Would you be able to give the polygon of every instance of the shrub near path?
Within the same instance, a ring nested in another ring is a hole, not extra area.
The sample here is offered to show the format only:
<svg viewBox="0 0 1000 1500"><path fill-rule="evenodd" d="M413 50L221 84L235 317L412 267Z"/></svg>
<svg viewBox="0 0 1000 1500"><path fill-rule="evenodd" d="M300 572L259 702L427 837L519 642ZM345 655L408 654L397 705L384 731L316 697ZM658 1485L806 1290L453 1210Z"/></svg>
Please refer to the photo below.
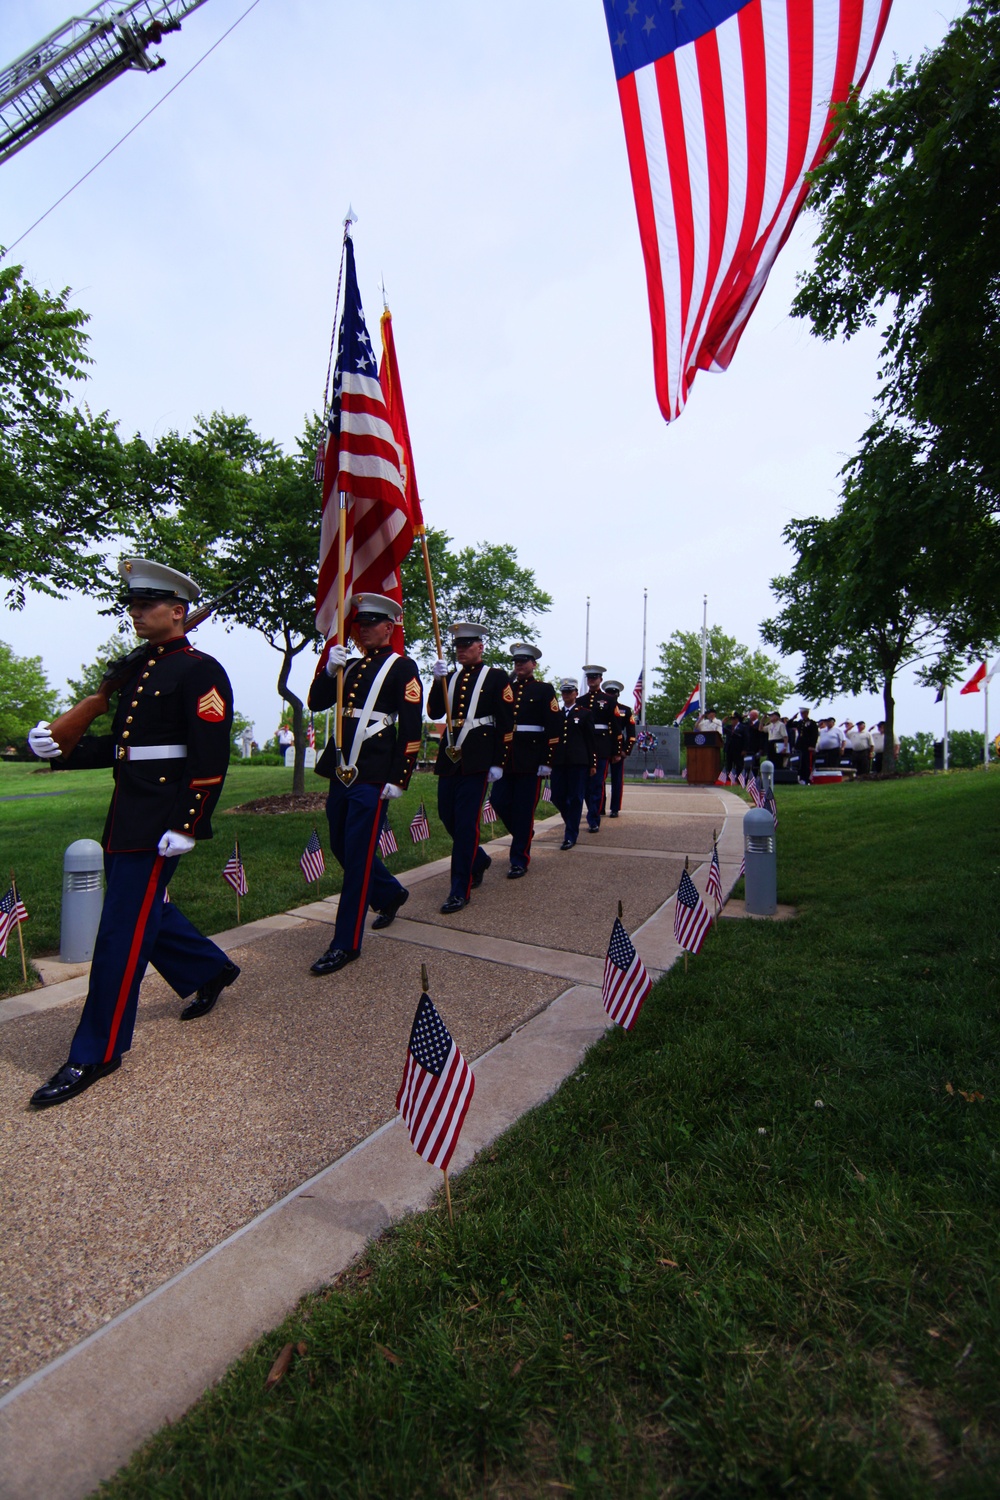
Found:
<svg viewBox="0 0 1000 1500"><path fill-rule="evenodd" d="M454 1183L456 1230L438 1212L412 1218L383 1236L336 1286L304 1301L286 1323L247 1354L188 1416L156 1438L102 1493L109 1497L364 1496L977 1496L997 1493L997 1089L998 1021L996 892L1000 776L970 774L781 796L779 899L800 907L795 922L723 922L685 975L679 967L659 982L632 1035L610 1034L550 1102L525 1118ZM280 1348L300 1347L286 1375L267 1393L264 1381Z"/></svg>

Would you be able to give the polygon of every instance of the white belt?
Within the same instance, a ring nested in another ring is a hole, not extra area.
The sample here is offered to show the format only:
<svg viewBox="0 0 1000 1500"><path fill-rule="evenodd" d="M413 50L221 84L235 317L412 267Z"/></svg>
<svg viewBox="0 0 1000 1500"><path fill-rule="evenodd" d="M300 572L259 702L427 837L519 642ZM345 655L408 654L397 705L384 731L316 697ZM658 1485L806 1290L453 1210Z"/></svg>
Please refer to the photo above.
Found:
<svg viewBox="0 0 1000 1500"><path fill-rule="evenodd" d="M526 724L515 724L515 732L521 732L544 733L544 729L542 725Z"/></svg>
<svg viewBox="0 0 1000 1500"><path fill-rule="evenodd" d="M495 717L491 715L468 719L461 721L453 721L453 727L461 727L467 730L471 730L483 726L494 726L495 722Z"/></svg>
<svg viewBox="0 0 1000 1500"><path fill-rule="evenodd" d="M188 752L187 745L176 745L134 746L128 746L116 745L115 750L115 760L145 761L187 758Z"/></svg>
<svg viewBox="0 0 1000 1500"><path fill-rule="evenodd" d="M394 725L397 721L397 715L392 713L372 714L363 735L363 740L367 740L387 728ZM350 708L344 710L345 716L361 719L364 713L364 709Z"/></svg>

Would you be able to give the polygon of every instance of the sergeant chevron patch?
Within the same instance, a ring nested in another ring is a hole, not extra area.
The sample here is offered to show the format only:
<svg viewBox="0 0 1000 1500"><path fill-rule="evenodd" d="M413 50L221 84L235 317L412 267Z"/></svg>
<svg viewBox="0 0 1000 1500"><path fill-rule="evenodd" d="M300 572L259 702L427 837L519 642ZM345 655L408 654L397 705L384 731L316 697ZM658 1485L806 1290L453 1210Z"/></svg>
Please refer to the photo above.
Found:
<svg viewBox="0 0 1000 1500"><path fill-rule="evenodd" d="M421 689L419 680L414 678L407 683L404 692L404 700L408 703L419 703L421 700Z"/></svg>
<svg viewBox="0 0 1000 1500"><path fill-rule="evenodd" d="M197 700L197 716L206 721L215 723L223 721L226 716L226 710L225 703L217 688L214 686Z"/></svg>

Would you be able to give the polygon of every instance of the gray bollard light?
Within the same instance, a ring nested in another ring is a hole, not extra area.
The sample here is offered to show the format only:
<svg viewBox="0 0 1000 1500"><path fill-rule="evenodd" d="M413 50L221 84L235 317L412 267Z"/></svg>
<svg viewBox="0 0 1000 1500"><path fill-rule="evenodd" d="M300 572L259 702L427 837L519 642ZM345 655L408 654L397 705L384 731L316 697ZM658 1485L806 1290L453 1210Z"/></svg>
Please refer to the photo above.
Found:
<svg viewBox="0 0 1000 1500"><path fill-rule="evenodd" d="M774 780L774 765L770 760L766 759L761 762L760 769L760 776L765 796L769 794L773 794Z"/></svg>
<svg viewBox="0 0 1000 1500"><path fill-rule="evenodd" d="M68 963L86 962L92 959L103 903L103 852L100 844L90 839L80 839L67 847L64 857L63 892L61 918L60 959Z"/></svg>
<svg viewBox="0 0 1000 1500"><path fill-rule="evenodd" d="M770 916L775 914L777 907L776 880L776 842L773 818L770 812L762 808L753 808L746 813L743 820L745 872L745 905L747 914L753 916Z"/></svg>

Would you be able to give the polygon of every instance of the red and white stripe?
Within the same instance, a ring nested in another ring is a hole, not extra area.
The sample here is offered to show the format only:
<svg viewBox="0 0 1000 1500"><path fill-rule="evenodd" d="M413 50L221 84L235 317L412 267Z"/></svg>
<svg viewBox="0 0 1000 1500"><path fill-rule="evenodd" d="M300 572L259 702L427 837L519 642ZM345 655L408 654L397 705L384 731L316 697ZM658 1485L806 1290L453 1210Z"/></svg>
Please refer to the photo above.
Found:
<svg viewBox="0 0 1000 1500"><path fill-rule="evenodd" d="M606 957L602 994L604 1007L611 1020L626 1030L631 1029L646 998L651 991L652 983L641 959L636 952L628 969L623 971L616 966L610 957Z"/></svg>
<svg viewBox="0 0 1000 1500"><path fill-rule="evenodd" d="M652 325L656 390L661 409L668 422L680 414L697 370L727 368L776 257L789 234L808 190L806 178L830 149L835 107L866 80L887 21L891 0L752 0L713 30L621 79L618 85L645 264Z"/></svg>
<svg viewBox="0 0 1000 1500"><path fill-rule="evenodd" d="M474 1092L475 1080L472 1071L453 1040L440 1076L424 1068L408 1053L402 1082L397 1098L397 1106L408 1129L412 1143L418 1154L432 1165L445 1171L452 1156Z"/></svg>

